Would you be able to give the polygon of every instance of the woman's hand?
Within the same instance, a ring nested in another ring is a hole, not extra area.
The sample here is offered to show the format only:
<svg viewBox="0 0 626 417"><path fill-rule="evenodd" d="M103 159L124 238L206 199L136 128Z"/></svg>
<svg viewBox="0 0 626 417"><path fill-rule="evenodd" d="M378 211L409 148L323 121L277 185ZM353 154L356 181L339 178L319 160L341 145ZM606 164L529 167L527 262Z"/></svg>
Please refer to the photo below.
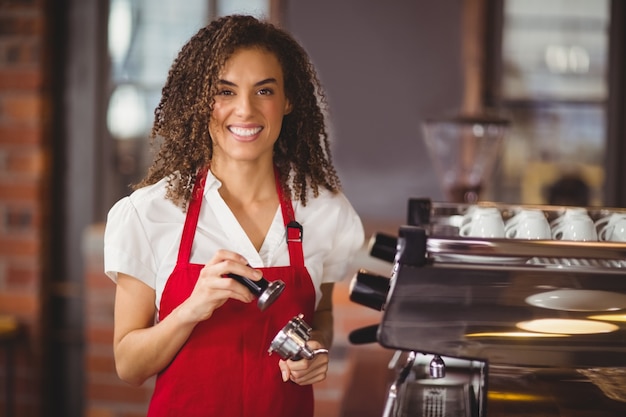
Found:
<svg viewBox="0 0 626 417"><path fill-rule="evenodd" d="M220 307L230 298L246 303L255 300L255 296L243 285L232 279L223 277L227 274L231 273L243 276L255 281L263 277L261 272L247 265L247 260L237 253L225 250L220 250L214 256L204 267L201 271L195 286L189 298L179 306L179 312L184 319L190 322L198 322L208 319L216 309Z"/></svg>
<svg viewBox="0 0 626 417"><path fill-rule="evenodd" d="M197 323L210 317L213 312L231 298L244 302L251 302L255 297L246 287L232 279L222 277L228 273L235 273L257 281L261 276L260 271L250 268L243 257L233 252L221 250L204 267L190 296L159 323L154 324L155 304L155 291L136 278L123 274L118 274L115 304L114 349L117 372L120 378L134 385L139 385L166 367L184 344Z"/></svg>
<svg viewBox="0 0 626 417"><path fill-rule="evenodd" d="M285 382L290 380L300 385L308 385L323 381L326 377L328 369L329 358L327 353L316 354L311 360L303 359L297 361L287 360L279 360L279 366L282 374L282 378ZM324 348L322 344L314 340L308 340L307 345L313 350Z"/></svg>
<svg viewBox="0 0 626 417"><path fill-rule="evenodd" d="M330 283L321 284L322 297L313 316L311 337L307 344L311 350L323 348L327 348L332 344L333 332L332 297L334 285ZM290 380L300 385L304 385L316 383L324 380L327 374L329 361L328 354L316 354L312 360L303 359L298 361L286 360L288 361L280 360L279 365L284 382Z"/></svg>

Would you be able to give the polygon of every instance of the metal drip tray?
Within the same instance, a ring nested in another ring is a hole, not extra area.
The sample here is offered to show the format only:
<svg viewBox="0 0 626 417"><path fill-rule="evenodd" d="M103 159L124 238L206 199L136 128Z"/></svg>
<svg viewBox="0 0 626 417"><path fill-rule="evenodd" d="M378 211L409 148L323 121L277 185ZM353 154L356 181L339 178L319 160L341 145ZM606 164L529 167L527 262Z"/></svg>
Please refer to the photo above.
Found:
<svg viewBox="0 0 626 417"><path fill-rule="evenodd" d="M399 409L395 416L398 417L469 417L467 408L468 402L466 393L467 385L434 385L426 383L422 381L412 381L407 383L400 389L400 396Z"/></svg>
<svg viewBox="0 0 626 417"><path fill-rule="evenodd" d="M447 358L448 373L444 377L432 379L428 371L428 364L431 359L431 355L422 355L411 352L406 355L406 363L401 368L397 368L398 377L391 386L383 416L388 417L469 417L476 416L476 410L484 407L485 395L484 384L485 364L478 362ZM394 367L391 363L396 363L405 354L397 352L390 364L390 369Z"/></svg>

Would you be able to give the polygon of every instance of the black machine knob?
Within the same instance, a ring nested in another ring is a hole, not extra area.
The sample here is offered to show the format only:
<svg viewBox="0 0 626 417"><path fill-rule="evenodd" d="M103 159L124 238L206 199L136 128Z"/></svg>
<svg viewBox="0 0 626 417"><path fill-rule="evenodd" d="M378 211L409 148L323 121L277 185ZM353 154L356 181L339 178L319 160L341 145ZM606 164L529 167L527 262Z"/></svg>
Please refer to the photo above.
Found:
<svg viewBox="0 0 626 417"><path fill-rule="evenodd" d="M398 239L395 236L379 232L372 235L369 242L369 255L381 260L389 262L393 262L396 255Z"/></svg>
<svg viewBox="0 0 626 417"><path fill-rule="evenodd" d="M371 238L369 244L369 252L371 256L389 262L398 262L413 266L423 266L426 262L426 248L427 232L425 228L414 226L401 226L399 230L399 237L397 237L383 233L375 233Z"/></svg>
<svg viewBox="0 0 626 417"><path fill-rule="evenodd" d="M377 335L379 327L379 324L375 324L360 328L354 330L349 333L348 338L351 344L357 345L373 343L377 341Z"/></svg>
<svg viewBox="0 0 626 417"><path fill-rule="evenodd" d="M373 274L361 268L355 275L352 280L350 286L350 300L358 304L360 304L381 312L385 304L390 287L390 280L389 278Z"/></svg>

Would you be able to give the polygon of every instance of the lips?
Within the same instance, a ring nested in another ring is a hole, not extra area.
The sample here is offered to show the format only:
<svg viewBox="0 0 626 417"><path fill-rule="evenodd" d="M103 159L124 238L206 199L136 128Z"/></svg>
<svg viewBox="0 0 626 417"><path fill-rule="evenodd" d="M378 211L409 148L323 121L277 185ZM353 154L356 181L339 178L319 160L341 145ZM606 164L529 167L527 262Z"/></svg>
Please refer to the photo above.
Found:
<svg viewBox="0 0 626 417"><path fill-rule="evenodd" d="M246 139L247 138L251 138L255 136L262 131L263 128L259 126L253 127L230 126L229 125L228 129L231 133L238 137Z"/></svg>

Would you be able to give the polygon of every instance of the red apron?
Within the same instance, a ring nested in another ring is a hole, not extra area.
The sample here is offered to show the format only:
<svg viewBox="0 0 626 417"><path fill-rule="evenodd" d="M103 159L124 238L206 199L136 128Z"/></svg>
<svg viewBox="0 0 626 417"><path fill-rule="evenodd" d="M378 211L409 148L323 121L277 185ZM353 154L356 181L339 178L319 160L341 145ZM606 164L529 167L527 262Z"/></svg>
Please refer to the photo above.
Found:
<svg viewBox="0 0 626 417"><path fill-rule="evenodd" d="M255 302L245 303L231 299L215 311L210 318L197 324L189 338L168 367L159 373L148 412L149 417L243 416L268 417L313 417L313 391L311 385L300 386L290 381L283 382L278 364L279 356L267 354L272 339L295 315L303 313L305 322L311 323L314 311L315 293L310 277L304 265L300 230L288 226L287 231L290 266L261 268L268 282L279 279L285 282L285 289L278 299L264 311L260 311ZM203 265L189 263L190 255L202 201L206 174L206 169L198 175L186 217L177 263L165 286L161 299L159 319L163 319L177 306L190 296ZM295 221L291 201L284 197L277 177L276 182L285 226Z"/></svg>

